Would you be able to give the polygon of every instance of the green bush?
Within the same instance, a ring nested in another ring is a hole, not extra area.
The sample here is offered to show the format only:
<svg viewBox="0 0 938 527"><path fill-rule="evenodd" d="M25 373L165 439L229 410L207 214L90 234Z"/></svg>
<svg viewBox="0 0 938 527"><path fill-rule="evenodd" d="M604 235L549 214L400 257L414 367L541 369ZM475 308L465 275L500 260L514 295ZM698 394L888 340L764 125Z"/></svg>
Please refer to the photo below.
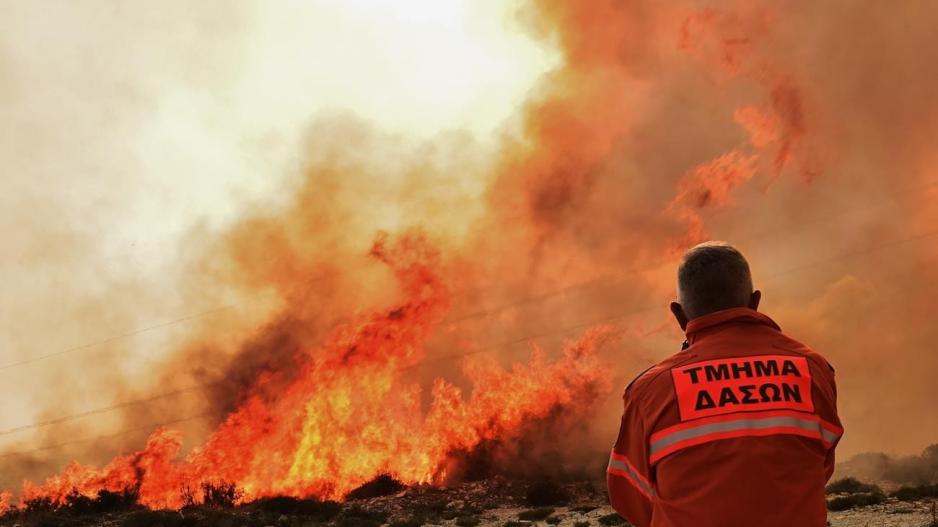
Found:
<svg viewBox="0 0 938 527"><path fill-rule="evenodd" d="M532 521L536 521L543 520L550 516L554 511L554 509L549 507L541 507L533 509L520 512L518 515L519 520Z"/></svg>
<svg viewBox="0 0 938 527"><path fill-rule="evenodd" d="M938 497L938 484L933 485L903 486L892 493L892 496L902 501L913 501L924 498L931 498Z"/></svg>
<svg viewBox="0 0 938 527"><path fill-rule="evenodd" d="M250 510L256 510L268 513L286 515L297 515L323 522L331 520L341 512L341 505L333 501L320 501L316 499L303 499L287 496L276 496L272 497L261 498L244 506Z"/></svg>
<svg viewBox="0 0 938 527"><path fill-rule="evenodd" d="M24 503L22 509L24 513L31 514L56 510L57 506L49 497L43 496L28 500Z"/></svg>
<svg viewBox="0 0 938 527"><path fill-rule="evenodd" d="M215 508L232 508L239 499L243 496L243 492L237 488L235 483L221 481L219 482L204 482L201 484L202 494L202 502L206 507Z"/></svg>
<svg viewBox="0 0 938 527"><path fill-rule="evenodd" d="M132 488L126 488L120 491L114 492L106 490L99 491L95 501L96 513L126 510L133 508L138 505L139 495L139 490Z"/></svg>
<svg viewBox="0 0 938 527"><path fill-rule="evenodd" d="M622 525L627 524L626 520L616 513L612 513L601 517L597 520L602 524L608 526Z"/></svg>
<svg viewBox="0 0 938 527"><path fill-rule="evenodd" d="M87 516L81 517L66 515L56 512L47 512L31 517L22 524L27 527L94 527L96 523L93 518Z"/></svg>
<svg viewBox="0 0 938 527"><path fill-rule="evenodd" d="M93 518L87 517L77 517L59 512L50 512L46 511L31 515L25 522L12 525L23 525L27 527L92 527Z"/></svg>
<svg viewBox="0 0 938 527"><path fill-rule="evenodd" d="M847 496L839 497L829 500L827 506L830 511L839 511L882 503L885 499L885 495L881 493L863 493L851 494Z"/></svg>
<svg viewBox="0 0 938 527"><path fill-rule="evenodd" d="M833 482L826 487L826 494L834 494L877 493L882 493L882 491L878 486L871 484L863 483L852 477L846 477Z"/></svg>
<svg viewBox="0 0 938 527"><path fill-rule="evenodd" d="M420 527L428 523L427 519L423 516L419 516L415 515L407 519L401 519L390 522L389 527Z"/></svg>
<svg viewBox="0 0 938 527"><path fill-rule="evenodd" d="M590 527L590 522L588 521L579 521L574 523L574 527Z"/></svg>
<svg viewBox="0 0 938 527"><path fill-rule="evenodd" d="M197 521L193 518L187 518L175 511L165 510L141 510L130 513L123 518L120 523L120 527L185 527L197 525Z"/></svg>
<svg viewBox="0 0 938 527"><path fill-rule="evenodd" d="M562 519L558 516L551 516L547 518L546 518L545 522L548 524L552 525L556 525L560 523Z"/></svg>
<svg viewBox="0 0 938 527"><path fill-rule="evenodd" d="M345 498L347 500L355 500L366 499L394 494L406 488L402 483L388 474L382 474L348 493Z"/></svg>
<svg viewBox="0 0 938 527"><path fill-rule="evenodd" d="M139 492L135 489L127 488L121 491L113 492L106 490L100 490L94 498L80 494L76 489L66 496L64 502L60 508L71 513L81 515L92 515L129 510L136 507L139 496Z"/></svg>
<svg viewBox="0 0 938 527"><path fill-rule="evenodd" d="M461 516L457 518L455 524L459 527L475 527L481 523L480 517L472 515L466 516Z"/></svg>
<svg viewBox="0 0 938 527"><path fill-rule="evenodd" d="M352 507L343 511L338 517L336 524L337 527L378 527L387 521L387 513L376 511L370 511L357 507Z"/></svg>
<svg viewBox="0 0 938 527"><path fill-rule="evenodd" d="M891 493L891 495L901 501L913 501L921 498L922 497L921 493L917 487L907 486L903 486Z"/></svg>
<svg viewBox="0 0 938 527"><path fill-rule="evenodd" d="M235 527L261 527L254 521L246 522L248 519L230 509L209 507L201 505L196 506L191 506L179 511L182 521L180 525L187 526Z"/></svg>
<svg viewBox="0 0 938 527"><path fill-rule="evenodd" d="M535 507L539 507L566 504L570 498L567 493L561 486L555 482L550 480L542 480L531 484L526 494L526 500L527 504Z"/></svg>
<svg viewBox="0 0 938 527"><path fill-rule="evenodd" d="M81 494L74 488L65 498L64 502L59 510L66 510L72 513L82 515L94 513L94 502L93 498Z"/></svg>
<svg viewBox="0 0 938 527"><path fill-rule="evenodd" d="M421 518L424 524L438 524L444 515L449 516L448 520L457 517L459 513L447 509L448 501L444 499L436 499L431 501L418 503L409 508L413 518Z"/></svg>

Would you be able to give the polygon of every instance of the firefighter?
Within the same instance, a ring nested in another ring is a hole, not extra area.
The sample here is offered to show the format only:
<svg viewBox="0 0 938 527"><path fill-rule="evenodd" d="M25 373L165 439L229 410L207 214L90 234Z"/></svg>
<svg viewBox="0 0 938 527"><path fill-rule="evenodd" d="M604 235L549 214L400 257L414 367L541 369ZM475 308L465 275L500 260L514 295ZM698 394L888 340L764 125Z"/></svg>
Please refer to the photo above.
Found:
<svg viewBox="0 0 938 527"><path fill-rule="evenodd" d="M784 334L772 319L756 310L762 293L753 289L748 263L740 252L726 243L708 242L688 250L678 268L678 297L670 309L686 336L682 350L642 373L625 389L621 427L608 464L607 479L610 501L615 510L637 527L822 527L826 525L825 485L834 470L834 449L844 431L837 414L834 370L821 355Z"/></svg>

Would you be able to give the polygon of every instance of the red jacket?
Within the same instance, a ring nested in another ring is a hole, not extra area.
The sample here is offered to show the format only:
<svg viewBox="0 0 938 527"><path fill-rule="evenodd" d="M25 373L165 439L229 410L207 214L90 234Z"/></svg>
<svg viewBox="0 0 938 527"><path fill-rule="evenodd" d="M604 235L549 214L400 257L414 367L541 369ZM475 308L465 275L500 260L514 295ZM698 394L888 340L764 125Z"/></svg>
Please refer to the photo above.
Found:
<svg viewBox="0 0 938 527"><path fill-rule="evenodd" d="M837 413L834 371L821 355L785 335L769 317L748 308L733 308L691 320L686 329L688 348L644 372L625 391L621 428L608 465L607 482L612 507L637 527L816 527L826 526L825 484L834 470L834 449L843 432Z"/></svg>

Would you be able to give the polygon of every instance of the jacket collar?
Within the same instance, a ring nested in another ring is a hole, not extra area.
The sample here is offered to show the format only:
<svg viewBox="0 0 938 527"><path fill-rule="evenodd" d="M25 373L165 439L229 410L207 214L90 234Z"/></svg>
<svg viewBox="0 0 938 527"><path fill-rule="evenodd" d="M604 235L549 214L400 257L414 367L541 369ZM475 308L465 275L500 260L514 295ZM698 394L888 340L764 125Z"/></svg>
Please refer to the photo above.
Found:
<svg viewBox="0 0 938 527"><path fill-rule="evenodd" d="M768 326L780 332L780 327L769 317L752 309L742 308L734 308L718 311L690 320L687 325L685 332L688 343L692 344L701 337L702 333L709 332L710 328L730 323L740 323L759 324Z"/></svg>

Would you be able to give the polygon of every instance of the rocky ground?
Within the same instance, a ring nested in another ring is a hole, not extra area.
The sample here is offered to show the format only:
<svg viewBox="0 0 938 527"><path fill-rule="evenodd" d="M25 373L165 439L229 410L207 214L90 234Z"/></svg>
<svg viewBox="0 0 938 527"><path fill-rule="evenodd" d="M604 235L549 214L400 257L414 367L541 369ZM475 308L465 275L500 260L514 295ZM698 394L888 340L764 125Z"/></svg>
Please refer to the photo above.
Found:
<svg viewBox="0 0 938 527"><path fill-rule="evenodd" d="M152 511L132 506L117 510L95 509L95 503L85 503L80 507L40 510L0 517L0 527L99 527L176 527L201 525L225 527L418 527L425 525L448 527L626 527L626 523L607 506L602 482L562 485L536 484L500 479L494 479L444 489L431 487L402 488L394 482L380 482L343 503L276 498L235 506L220 503L213 507L197 506L185 508L181 511ZM890 498L885 503L830 513L829 524L833 527L929 527L932 521L931 501L905 502Z"/></svg>
<svg viewBox="0 0 938 527"><path fill-rule="evenodd" d="M935 521L933 515L933 502L929 501L903 502L891 499L887 503L848 510L829 513L829 524L834 527L919 527L930 526Z"/></svg>

